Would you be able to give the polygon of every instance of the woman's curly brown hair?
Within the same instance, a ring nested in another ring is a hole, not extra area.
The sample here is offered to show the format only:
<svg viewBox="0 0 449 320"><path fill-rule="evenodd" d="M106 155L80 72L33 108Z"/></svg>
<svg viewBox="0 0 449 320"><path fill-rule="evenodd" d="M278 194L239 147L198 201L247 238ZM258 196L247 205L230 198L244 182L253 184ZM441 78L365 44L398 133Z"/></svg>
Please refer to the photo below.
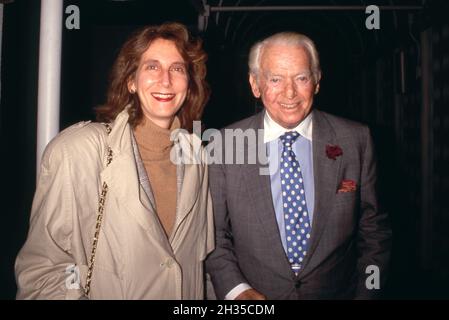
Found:
<svg viewBox="0 0 449 320"><path fill-rule="evenodd" d="M128 91L128 81L134 77L139 65L142 56L154 40L163 39L173 41L186 63L189 82L189 86L185 101L177 114L181 123L181 127L191 132L194 120L200 120L205 105L209 97L209 87L205 79L206 73L206 63L207 56L202 47L202 40L192 37L185 26L179 23L170 22L157 26L148 26L134 33L125 43L121 49L111 71L106 103L96 108L97 121L110 122L129 104L129 123L133 127L139 124L144 116L138 96Z"/></svg>

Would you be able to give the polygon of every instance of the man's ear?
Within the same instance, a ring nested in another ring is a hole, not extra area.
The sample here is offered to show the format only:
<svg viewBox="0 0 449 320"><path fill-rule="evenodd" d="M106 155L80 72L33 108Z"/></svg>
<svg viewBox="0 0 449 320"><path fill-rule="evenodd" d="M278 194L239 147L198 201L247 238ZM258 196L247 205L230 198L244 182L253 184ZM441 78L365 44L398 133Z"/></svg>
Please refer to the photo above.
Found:
<svg viewBox="0 0 449 320"><path fill-rule="evenodd" d="M256 98L260 98L261 95L257 81L254 75L250 73L249 78L249 80L253 94Z"/></svg>
<svg viewBox="0 0 449 320"><path fill-rule="evenodd" d="M320 88L320 83L317 83L315 87L315 91L314 94L317 94L319 92Z"/></svg>

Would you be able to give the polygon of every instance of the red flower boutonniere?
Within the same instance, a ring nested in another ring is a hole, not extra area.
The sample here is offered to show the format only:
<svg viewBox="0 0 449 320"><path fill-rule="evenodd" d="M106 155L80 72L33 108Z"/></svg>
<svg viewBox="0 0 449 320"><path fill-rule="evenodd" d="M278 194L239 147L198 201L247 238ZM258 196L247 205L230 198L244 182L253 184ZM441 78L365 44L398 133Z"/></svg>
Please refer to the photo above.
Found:
<svg viewBox="0 0 449 320"><path fill-rule="evenodd" d="M336 157L343 155L342 149L337 145L326 145L326 154L329 159L337 160L336 159Z"/></svg>
<svg viewBox="0 0 449 320"><path fill-rule="evenodd" d="M337 193L343 193L356 191L357 185L356 187L356 182L352 180L342 180L339 187L337 191Z"/></svg>

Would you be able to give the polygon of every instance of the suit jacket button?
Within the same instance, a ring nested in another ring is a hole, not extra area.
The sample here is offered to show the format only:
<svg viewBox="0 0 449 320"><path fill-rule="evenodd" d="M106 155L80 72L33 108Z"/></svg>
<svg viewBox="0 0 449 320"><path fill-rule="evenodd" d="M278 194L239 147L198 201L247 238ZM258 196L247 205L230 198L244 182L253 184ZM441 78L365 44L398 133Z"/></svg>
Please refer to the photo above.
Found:
<svg viewBox="0 0 449 320"><path fill-rule="evenodd" d="M295 288L298 289L301 287L301 281L296 281L295 284Z"/></svg>

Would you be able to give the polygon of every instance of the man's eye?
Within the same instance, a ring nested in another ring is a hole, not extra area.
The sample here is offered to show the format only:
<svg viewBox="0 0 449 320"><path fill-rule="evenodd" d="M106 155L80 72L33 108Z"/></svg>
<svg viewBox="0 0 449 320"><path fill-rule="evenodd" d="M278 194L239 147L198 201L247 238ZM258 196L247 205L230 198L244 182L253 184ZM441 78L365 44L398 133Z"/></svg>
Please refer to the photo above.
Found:
<svg viewBox="0 0 449 320"><path fill-rule="evenodd" d="M271 82L275 84L280 82L282 80L278 78L271 78L270 81Z"/></svg>
<svg viewBox="0 0 449 320"><path fill-rule="evenodd" d="M305 75L301 75L303 76L298 76L297 80L300 82L305 83L307 83L310 79L310 77Z"/></svg>

